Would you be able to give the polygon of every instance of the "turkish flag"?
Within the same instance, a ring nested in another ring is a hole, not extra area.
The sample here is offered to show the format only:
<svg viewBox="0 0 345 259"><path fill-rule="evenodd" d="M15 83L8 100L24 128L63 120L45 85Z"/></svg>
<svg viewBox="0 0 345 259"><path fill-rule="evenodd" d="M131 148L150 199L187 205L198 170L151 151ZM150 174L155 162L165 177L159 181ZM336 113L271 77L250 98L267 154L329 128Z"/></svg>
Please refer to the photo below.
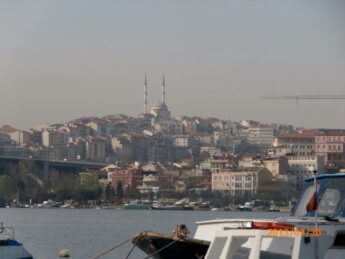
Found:
<svg viewBox="0 0 345 259"><path fill-rule="evenodd" d="M318 204L317 203L317 195L316 191L315 191L311 198L306 207L306 209L308 212L311 211L316 211L317 209Z"/></svg>

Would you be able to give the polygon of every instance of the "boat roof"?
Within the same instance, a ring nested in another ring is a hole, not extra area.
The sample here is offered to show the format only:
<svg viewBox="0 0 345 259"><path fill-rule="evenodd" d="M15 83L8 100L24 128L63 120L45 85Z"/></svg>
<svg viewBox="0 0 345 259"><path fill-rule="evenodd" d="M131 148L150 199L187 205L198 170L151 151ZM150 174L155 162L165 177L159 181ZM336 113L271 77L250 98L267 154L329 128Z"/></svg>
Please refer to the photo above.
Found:
<svg viewBox="0 0 345 259"><path fill-rule="evenodd" d="M270 218L246 218L248 219L243 218L239 219L240 218L234 219L216 219L204 221L199 221L195 223L198 225L211 225L229 223L233 223L254 222L284 222L288 223L307 224L315 224L315 217L302 217L286 216L282 216L284 217ZM343 225L345 223L345 219L343 218L338 218L338 221L329 221L323 218L319 218L317 223L328 225L335 225L339 224Z"/></svg>
<svg viewBox="0 0 345 259"><path fill-rule="evenodd" d="M329 174L325 174L317 175L316 179L319 180L323 179L338 178L345 178L345 173L331 173ZM304 181L309 182L314 180L314 176L310 177L309 177L305 179L304 180Z"/></svg>

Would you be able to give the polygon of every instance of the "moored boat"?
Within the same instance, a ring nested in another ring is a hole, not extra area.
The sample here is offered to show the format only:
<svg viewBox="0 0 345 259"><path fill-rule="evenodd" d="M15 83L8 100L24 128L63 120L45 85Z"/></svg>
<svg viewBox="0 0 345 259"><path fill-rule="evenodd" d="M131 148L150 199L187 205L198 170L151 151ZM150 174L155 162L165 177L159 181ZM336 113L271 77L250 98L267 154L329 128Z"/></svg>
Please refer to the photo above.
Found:
<svg viewBox="0 0 345 259"><path fill-rule="evenodd" d="M178 225L176 231L168 235L150 231L146 231L142 232L135 236L132 242L143 251L154 258L175 259L194 259L202 258L206 253L209 246L210 242L196 239L188 237L188 230L185 225Z"/></svg>
<svg viewBox="0 0 345 259"><path fill-rule="evenodd" d="M278 208L276 205L272 205L272 207L271 205L268 211L273 212L280 212L279 206Z"/></svg>
<svg viewBox="0 0 345 259"><path fill-rule="evenodd" d="M197 222L197 229L193 238L181 237L176 243L188 238L189 242L188 248L178 248L171 243L166 243L169 247L170 258L202 258L210 259L221 258L246 258L250 259L259 258L289 258L293 259L312 258L328 258L337 259L344 258L345 244L345 174L325 174L317 177L317 193L315 192L314 177L306 179L300 198L290 217L283 217L275 219L220 219ZM201 241L207 246L208 241L210 245L206 253L187 257L183 257L185 252L195 249ZM154 246L148 250L142 246L138 246L148 254L156 253L154 258L165 258L161 249L166 248L160 244L159 248ZM142 237L150 244L149 237ZM170 237L170 242L174 242L174 238Z"/></svg>
<svg viewBox="0 0 345 259"><path fill-rule="evenodd" d="M33 259L33 256L24 248L23 244L20 243L14 239L14 232L13 228L3 226L3 223L0 223L0 258L3 259Z"/></svg>

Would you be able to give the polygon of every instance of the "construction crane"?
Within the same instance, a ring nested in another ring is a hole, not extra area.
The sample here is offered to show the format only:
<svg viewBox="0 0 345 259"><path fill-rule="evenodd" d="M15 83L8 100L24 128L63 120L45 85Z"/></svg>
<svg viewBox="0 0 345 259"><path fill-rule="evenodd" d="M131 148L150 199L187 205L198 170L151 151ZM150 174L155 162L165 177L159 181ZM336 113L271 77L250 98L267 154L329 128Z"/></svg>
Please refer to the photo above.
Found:
<svg viewBox="0 0 345 259"><path fill-rule="evenodd" d="M296 102L297 104L299 100L340 100L345 99L345 95L299 95L295 96L262 96L261 99L271 99L284 100L282 99L291 100L296 100Z"/></svg>

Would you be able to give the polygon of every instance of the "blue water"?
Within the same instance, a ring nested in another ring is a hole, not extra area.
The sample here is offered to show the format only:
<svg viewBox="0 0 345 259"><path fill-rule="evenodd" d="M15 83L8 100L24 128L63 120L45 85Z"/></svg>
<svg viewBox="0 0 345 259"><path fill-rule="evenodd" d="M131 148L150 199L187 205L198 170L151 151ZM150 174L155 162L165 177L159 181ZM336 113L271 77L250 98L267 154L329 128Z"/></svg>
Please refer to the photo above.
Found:
<svg viewBox="0 0 345 259"><path fill-rule="evenodd" d="M175 230L177 224L186 224L190 230L193 237L196 227L193 222L218 218L273 218L289 214L281 213L209 211L175 211L129 210L108 210L86 209L12 209L0 209L0 222L4 222L6 226L14 227L15 231L15 238L24 244L25 248L37 259L58 259L58 254L61 249L69 249L72 259L81 258L91 258L97 255L116 244L127 239L137 233L146 230L152 230L160 232L170 232ZM127 255L132 246L130 242L124 246L111 252L107 255L100 258L115 258L124 259ZM135 249L130 258L143 258L146 256L139 249Z"/></svg>

